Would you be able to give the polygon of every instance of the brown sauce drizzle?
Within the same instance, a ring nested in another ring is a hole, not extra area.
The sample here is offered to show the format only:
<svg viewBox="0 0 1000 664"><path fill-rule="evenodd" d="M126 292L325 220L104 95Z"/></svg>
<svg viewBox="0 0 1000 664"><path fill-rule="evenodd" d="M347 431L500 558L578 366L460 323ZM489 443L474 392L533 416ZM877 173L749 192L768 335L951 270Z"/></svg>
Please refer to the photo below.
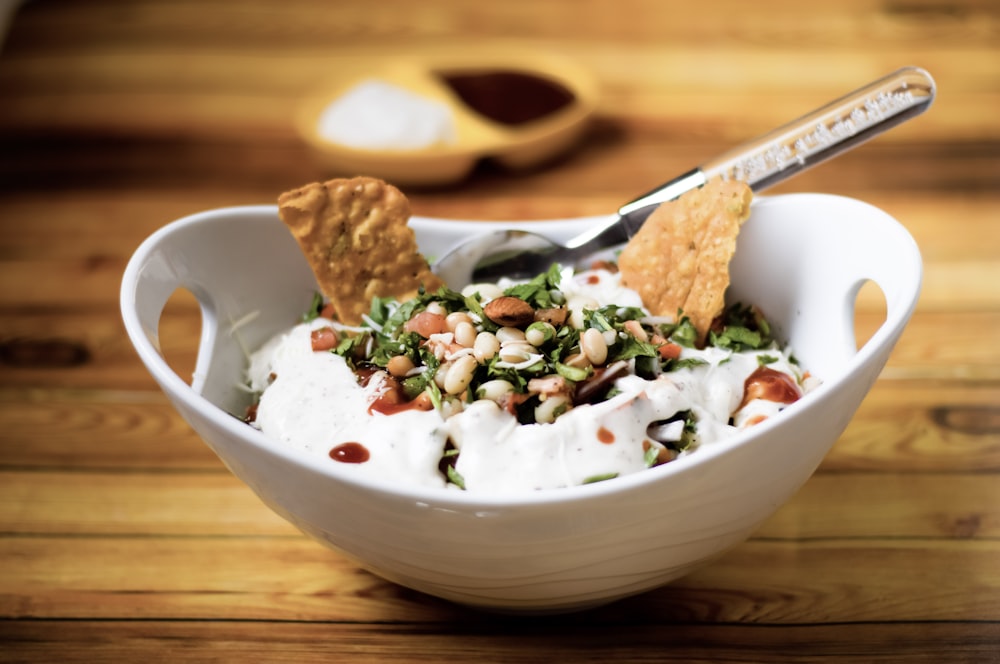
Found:
<svg viewBox="0 0 1000 664"><path fill-rule="evenodd" d="M359 464L368 461L370 457L370 452L365 446L357 442L352 442L343 443L332 448L329 453L330 458L338 462Z"/></svg>
<svg viewBox="0 0 1000 664"><path fill-rule="evenodd" d="M570 105L575 99L574 93L559 82L537 75L511 70L484 70L472 72L442 72L438 75L458 96L471 109L489 119L502 124L514 126L525 124L553 114Z"/></svg>

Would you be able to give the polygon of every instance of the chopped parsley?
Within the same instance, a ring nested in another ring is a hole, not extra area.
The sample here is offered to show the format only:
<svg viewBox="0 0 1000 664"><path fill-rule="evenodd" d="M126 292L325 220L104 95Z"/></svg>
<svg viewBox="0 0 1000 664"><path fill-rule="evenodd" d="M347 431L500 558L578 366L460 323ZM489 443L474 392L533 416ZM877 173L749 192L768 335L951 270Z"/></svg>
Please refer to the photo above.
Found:
<svg viewBox="0 0 1000 664"><path fill-rule="evenodd" d="M673 322L650 316L641 308L611 305L582 311L582 329L569 324L570 315L541 318L521 328L522 341L501 341L497 334L501 326L489 319L480 293L466 295L443 287L402 302L387 298L374 297L361 326L340 329L340 342L330 351L343 357L359 375L377 369L387 370L393 359L404 355L412 369L394 375L403 400L413 400L423 394L438 411L461 407L461 403L487 397L484 385L504 381L510 392L502 392L498 404L516 416L519 423L534 424L538 410L553 388L567 403L550 409L547 417L556 418L575 404L604 402L621 393L613 379L626 370L648 380L665 373L694 369L709 362L683 350L697 348L698 333L690 319L679 310ZM705 344L734 352L778 349L765 318L753 307L737 304L728 306L709 331ZM557 311L566 307L566 298L560 288L563 272L557 264L531 280L508 287L503 294L523 300L535 310ZM697 444L697 423L694 413L686 410L654 426L672 425L670 437L676 436L680 420L684 423L678 439L649 443L643 455L646 467L658 464L665 447L673 456ZM493 354L482 351L467 336L462 347L454 333L429 333L426 338L406 324L424 311L441 324L434 329L447 329L448 315L461 311L460 318L473 324L475 338L492 336L495 343ZM475 354L477 360L465 385L446 394L447 373L460 357ZM596 329L607 348L606 360L592 367L581 342L588 329ZM452 448L445 455L441 469L448 482L464 489L464 480L454 464L459 452ZM301 320L307 322L325 314L323 297L317 293ZM760 353L757 361L762 365L780 361L780 355ZM586 478L591 483L613 478L617 472ZM519 353L502 353L507 344L521 344Z"/></svg>

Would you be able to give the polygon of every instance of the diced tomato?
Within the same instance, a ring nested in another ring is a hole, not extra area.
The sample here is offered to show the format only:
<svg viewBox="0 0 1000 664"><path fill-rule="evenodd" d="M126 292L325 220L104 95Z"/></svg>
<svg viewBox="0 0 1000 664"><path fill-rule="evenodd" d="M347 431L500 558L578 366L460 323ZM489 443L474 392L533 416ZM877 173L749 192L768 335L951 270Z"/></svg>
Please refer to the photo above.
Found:
<svg viewBox="0 0 1000 664"><path fill-rule="evenodd" d="M675 360L679 358L682 352L682 347L676 343L668 342L658 346L657 350L662 360Z"/></svg>
<svg viewBox="0 0 1000 664"><path fill-rule="evenodd" d="M339 342L339 338L335 330L330 327L323 327L312 330L310 337L313 351L327 351L337 347Z"/></svg>
<svg viewBox="0 0 1000 664"><path fill-rule="evenodd" d="M430 337L433 334L437 334L447 332L448 330L445 316L439 314L426 311L418 313L405 323L404 328L405 332L415 332L425 339Z"/></svg>

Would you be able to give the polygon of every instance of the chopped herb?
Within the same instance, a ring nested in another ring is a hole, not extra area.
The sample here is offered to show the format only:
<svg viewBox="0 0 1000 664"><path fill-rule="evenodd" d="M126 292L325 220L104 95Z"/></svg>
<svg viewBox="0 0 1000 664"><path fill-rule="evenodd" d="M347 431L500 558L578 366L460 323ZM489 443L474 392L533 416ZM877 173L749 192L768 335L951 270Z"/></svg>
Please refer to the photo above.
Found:
<svg viewBox="0 0 1000 664"><path fill-rule="evenodd" d="M698 335L697 330L689 318L678 311L678 321L668 336L670 340L683 347L690 348L695 348Z"/></svg>
<svg viewBox="0 0 1000 664"><path fill-rule="evenodd" d="M319 292L314 292L309 308L302 314L301 318L302 322L311 322L317 318L322 310L324 303L323 295Z"/></svg>
<svg viewBox="0 0 1000 664"><path fill-rule="evenodd" d="M608 362L623 360L627 360L639 357L645 357L656 358L659 356L657 348L649 342L642 341L630 334L627 333L618 335L618 339L609 349Z"/></svg>
<svg viewBox="0 0 1000 664"><path fill-rule="evenodd" d="M674 370L685 369L692 369L700 366L704 366L709 364L706 360L699 358L681 358L670 362L670 369Z"/></svg>
<svg viewBox="0 0 1000 664"><path fill-rule="evenodd" d="M442 407L442 396L440 390L434 381L429 381L427 387L431 400L432 404L436 410L440 411Z"/></svg>
<svg viewBox="0 0 1000 664"><path fill-rule="evenodd" d="M601 474L588 477L583 480L583 484L590 484L604 481L608 480L613 479L619 476L619 473L615 472L610 472L612 473Z"/></svg>
<svg viewBox="0 0 1000 664"><path fill-rule="evenodd" d="M585 368L576 367L564 364L556 361L555 366L556 373L568 380L574 382L580 382L585 380L593 374L593 368L589 366Z"/></svg>
<svg viewBox="0 0 1000 664"><path fill-rule="evenodd" d="M447 477L450 483L455 485L465 491L465 481L461 474L457 471L453 465L448 464L446 468Z"/></svg>
<svg viewBox="0 0 1000 664"><path fill-rule="evenodd" d="M686 411L680 414L684 416L684 427L681 439L673 445L679 451L684 451L694 446L696 442L697 426L697 418L692 411Z"/></svg>
<svg viewBox="0 0 1000 664"><path fill-rule="evenodd" d="M557 305L561 295L558 288L562 278L561 267L557 264L553 264L546 272L525 283L512 286L504 291L505 295L517 297L527 302L536 308L549 308Z"/></svg>
<svg viewBox="0 0 1000 664"><path fill-rule="evenodd" d="M710 332L711 341L711 345L736 351L760 349L765 346L765 339L759 332L742 326L734 325L724 327L721 333Z"/></svg>
<svg viewBox="0 0 1000 664"><path fill-rule="evenodd" d="M648 448L645 450L644 457L644 463L647 468L653 467L656 463L658 459L660 448L654 444L650 444Z"/></svg>

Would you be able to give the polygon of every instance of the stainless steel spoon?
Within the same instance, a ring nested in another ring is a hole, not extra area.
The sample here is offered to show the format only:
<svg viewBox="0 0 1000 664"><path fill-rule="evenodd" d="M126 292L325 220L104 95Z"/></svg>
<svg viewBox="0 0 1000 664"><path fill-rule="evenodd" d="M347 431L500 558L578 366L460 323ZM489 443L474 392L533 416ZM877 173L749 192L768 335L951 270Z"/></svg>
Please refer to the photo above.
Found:
<svg viewBox="0 0 1000 664"><path fill-rule="evenodd" d="M622 206L605 224L572 239L563 246L539 234L521 230L500 230L477 235L452 248L434 263L433 269L452 289L459 289L470 283L494 281L503 276L514 278L532 277L545 271L554 263L575 266L598 251L627 242L657 206L705 183L715 176L745 180L755 193L848 150L925 111L935 98L935 82L925 70L906 66L812 112L717 157Z"/></svg>

